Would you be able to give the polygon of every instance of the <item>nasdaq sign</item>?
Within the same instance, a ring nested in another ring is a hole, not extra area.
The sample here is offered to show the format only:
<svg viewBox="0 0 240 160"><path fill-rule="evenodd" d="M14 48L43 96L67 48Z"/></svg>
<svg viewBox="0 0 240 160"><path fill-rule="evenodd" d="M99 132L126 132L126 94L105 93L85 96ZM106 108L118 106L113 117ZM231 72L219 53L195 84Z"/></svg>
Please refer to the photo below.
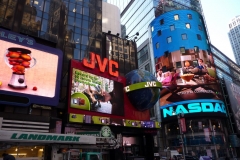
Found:
<svg viewBox="0 0 240 160"><path fill-rule="evenodd" d="M204 103L198 102L200 103L193 103L181 104L162 109L163 118L166 118L170 116L174 116L173 113L174 110L177 114L180 113L188 114L195 113L207 113L205 112L212 113L218 113L216 112L222 113L227 115L226 108L224 104L225 103L219 102L202 102Z"/></svg>

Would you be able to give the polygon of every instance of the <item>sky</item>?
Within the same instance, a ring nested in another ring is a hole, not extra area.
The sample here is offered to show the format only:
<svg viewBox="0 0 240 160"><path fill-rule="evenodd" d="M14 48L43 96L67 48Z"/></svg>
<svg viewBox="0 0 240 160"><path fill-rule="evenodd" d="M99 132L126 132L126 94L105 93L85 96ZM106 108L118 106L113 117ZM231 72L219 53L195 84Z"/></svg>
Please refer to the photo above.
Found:
<svg viewBox="0 0 240 160"><path fill-rule="evenodd" d="M231 59L235 62L235 60L228 36L229 27L228 26L231 21L235 16L240 15L240 0L201 0L203 11L207 26L208 32L210 36L211 43L222 52Z"/></svg>

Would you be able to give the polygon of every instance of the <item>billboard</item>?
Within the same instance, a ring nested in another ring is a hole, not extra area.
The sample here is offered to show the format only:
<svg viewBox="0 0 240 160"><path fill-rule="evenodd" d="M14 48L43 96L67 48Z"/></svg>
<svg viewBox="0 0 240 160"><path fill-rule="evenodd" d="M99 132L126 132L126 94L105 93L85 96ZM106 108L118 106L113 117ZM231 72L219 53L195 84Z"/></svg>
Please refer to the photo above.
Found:
<svg viewBox="0 0 240 160"><path fill-rule="evenodd" d="M70 107L85 110L93 111L110 114L119 115L124 115L124 103L123 92L122 87L123 89L123 84L116 81L115 81L92 74L81 70L73 68L72 71L71 97L70 103Z"/></svg>
<svg viewBox="0 0 240 160"><path fill-rule="evenodd" d="M237 131L238 131L239 134L240 132L240 86L235 84L235 83L225 80L225 85L226 83L228 94L228 98L229 96L231 106L232 112L234 116Z"/></svg>
<svg viewBox="0 0 240 160"><path fill-rule="evenodd" d="M224 104L221 100L222 98L221 89L219 86L216 74L216 70L212 55L211 53L205 50L197 50L193 48L192 49L180 50L174 51L168 54L164 54L156 59L156 76L159 82L161 82L163 87L160 93L160 103L162 115L163 120L167 120L171 115L167 114L172 110L177 110L178 112L182 112L186 114L191 113L191 116L194 116L193 112L202 115L198 113L202 113L206 115L206 112L210 113L211 116L215 115L217 116L221 115L226 117L226 113Z"/></svg>
<svg viewBox="0 0 240 160"><path fill-rule="evenodd" d="M60 79L62 60L62 53L59 49L52 48L35 43L35 41L29 37L25 36L1 29L0 30L0 42L1 46L0 51L0 84L0 95L1 93L0 103L5 104L10 104L22 106L27 106L33 103L54 106L58 104L59 97Z"/></svg>

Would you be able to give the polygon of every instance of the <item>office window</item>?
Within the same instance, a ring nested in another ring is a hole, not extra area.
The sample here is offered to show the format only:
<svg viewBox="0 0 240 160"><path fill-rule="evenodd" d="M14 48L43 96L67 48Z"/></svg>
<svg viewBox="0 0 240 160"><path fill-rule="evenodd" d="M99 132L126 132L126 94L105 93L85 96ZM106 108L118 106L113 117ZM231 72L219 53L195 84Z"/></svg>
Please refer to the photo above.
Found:
<svg viewBox="0 0 240 160"><path fill-rule="evenodd" d="M156 44L156 48L157 50L160 46L159 42L157 42Z"/></svg>
<svg viewBox="0 0 240 160"><path fill-rule="evenodd" d="M201 17L199 17L199 20L202 24L202 20Z"/></svg>
<svg viewBox="0 0 240 160"><path fill-rule="evenodd" d="M185 52L185 47L180 47L180 53L184 54Z"/></svg>
<svg viewBox="0 0 240 160"><path fill-rule="evenodd" d="M171 43L172 41L171 37L168 37L167 39L167 43Z"/></svg>
<svg viewBox="0 0 240 160"><path fill-rule="evenodd" d="M186 40L187 38L187 34L182 34L181 37L182 35L182 40Z"/></svg>
<svg viewBox="0 0 240 160"><path fill-rule="evenodd" d="M197 34L197 38L198 40L202 40L201 35Z"/></svg>
<svg viewBox="0 0 240 160"><path fill-rule="evenodd" d="M170 29L171 31L175 30L175 26L174 25L170 25Z"/></svg>
<svg viewBox="0 0 240 160"><path fill-rule="evenodd" d="M151 29L153 33L154 30L154 27L152 25Z"/></svg>
<svg viewBox="0 0 240 160"><path fill-rule="evenodd" d="M157 35L160 36L161 36L161 30L158 30Z"/></svg>
<svg viewBox="0 0 240 160"><path fill-rule="evenodd" d="M174 20L179 20L179 15L177 14L175 15L174 16Z"/></svg>
<svg viewBox="0 0 240 160"><path fill-rule="evenodd" d="M188 16L188 19L192 19L192 15L190 14L186 15Z"/></svg>
<svg viewBox="0 0 240 160"><path fill-rule="evenodd" d="M150 72L150 67L149 62L146 66L145 64L145 70Z"/></svg>
<svg viewBox="0 0 240 160"><path fill-rule="evenodd" d="M164 19L161 19L160 21L160 25L163 25L164 23Z"/></svg>
<svg viewBox="0 0 240 160"><path fill-rule="evenodd" d="M199 30L202 30L202 26L200 25L198 25Z"/></svg>
<svg viewBox="0 0 240 160"><path fill-rule="evenodd" d="M190 29L191 27L189 23L186 23L186 28Z"/></svg>

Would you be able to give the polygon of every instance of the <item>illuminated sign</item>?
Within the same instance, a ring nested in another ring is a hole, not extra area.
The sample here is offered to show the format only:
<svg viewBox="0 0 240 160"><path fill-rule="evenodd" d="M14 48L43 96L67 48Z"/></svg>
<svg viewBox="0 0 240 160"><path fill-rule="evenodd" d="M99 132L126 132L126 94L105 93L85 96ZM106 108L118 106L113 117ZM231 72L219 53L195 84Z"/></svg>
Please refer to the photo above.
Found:
<svg viewBox="0 0 240 160"><path fill-rule="evenodd" d="M102 60L101 61L100 55L95 54L91 52L90 55L90 64L86 58L83 59L83 65L86 67L93 69L95 68L95 58L97 62L99 67L100 72L105 72L107 65L108 63L108 71L110 75L117 77L119 76L119 72L118 71L114 71L114 69L118 69L119 66L117 62L112 60L107 60L109 59L105 58Z"/></svg>
<svg viewBox="0 0 240 160"><path fill-rule="evenodd" d="M58 49L53 48L36 43L32 38L0 29L0 42L1 46L0 51L0 84L1 82L0 91L0 103L7 104L11 104L21 106L28 106L31 104L39 104L43 105L56 106L59 102L59 91L61 78L60 77L61 73L62 61L62 52Z"/></svg>
<svg viewBox="0 0 240 160"><path fill-rule="evenodd" d="M150 88L155 87L160 88L162 86L160 82L155 81L152 81L148 82L143 82L137 83L124 87L124 91L127 92L128 92L144 88Z"/></svg>
<svg viewBox="0 0 240 160"><path fill-rule="evenodd" d="M105 78L77 69L73 68L72 72L72 76L71 93L70 107L73 108L92 111L110 114L120 115L124 115L124 101L122 87L123 89L123 84L109 79Z"/></svg>
<svg viewBox="0 0 240 160"><path fill-rule="evenodd" d="M169 116L174 116L173 113L174 110L177 114L180 113L188 114L195 113L199 113L204 112L202 113L208 112L212 113L217 112L223 113L227 115L226 110L226 108L223 102L204 102L200 103L194 103L182 104L172 107L164 108L162 109L163 117L164 118L165 118Z"/></svg>

